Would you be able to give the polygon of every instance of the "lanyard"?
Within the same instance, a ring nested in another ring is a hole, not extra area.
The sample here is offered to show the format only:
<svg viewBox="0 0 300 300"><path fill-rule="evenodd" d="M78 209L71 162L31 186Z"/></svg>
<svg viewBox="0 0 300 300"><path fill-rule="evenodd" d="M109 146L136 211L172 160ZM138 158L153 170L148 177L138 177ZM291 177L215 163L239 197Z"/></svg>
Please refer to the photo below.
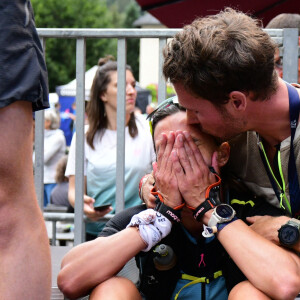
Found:
<svg viewBox="0 0 300 300"><path fill-rule="evenodd" d="M299 213L300 207L300 193L298 177L293 143L299 116L300 108L299 94L295 88L288 84L286 84L288 88L289 95L290 115L291 138L290 147L290 152L288 168L288 176L289 184L290 198L292 213L293 217L297 213Z"/></svg>
<svg viewBox="0 0 300 300"><path fill-rule="evenodd" d="M282 181L282 185L278 182L274 174L270 165L262 143L261 141L258 143L261 157L273 188L275 193L277 197L280 202L280 207L284 207L282 203L284 198L287 209L292 216L296 216L297 212L299 215L300 207L300 191L296 166L296 163L293 143L298 121L300 110L300 105L299 96L297 90L292 86L286 83L288 89L289 99L290 126L291 130L290 153L288 167L288 175L290 198L290 205L285 193L285 183L281 166L280 151L277 151L277 160L280 176Z"/></svg>

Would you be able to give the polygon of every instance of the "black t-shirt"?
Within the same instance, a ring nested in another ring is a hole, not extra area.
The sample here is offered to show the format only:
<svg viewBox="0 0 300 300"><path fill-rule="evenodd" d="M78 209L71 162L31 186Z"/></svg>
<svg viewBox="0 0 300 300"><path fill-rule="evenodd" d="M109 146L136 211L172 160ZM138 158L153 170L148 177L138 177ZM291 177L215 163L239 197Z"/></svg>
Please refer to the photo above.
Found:
<svg viewBox="0 0 300 300"><path fill-rule="evenodd" d="M152 248L149 252L140 252L136 257L137 265L140 271L140 276L139 289L145 295L147 300L163 300L170 299L171 295L180 276L180 272L197 277L212 277L213 273L221 269L225 278L228 292L237 284L242 281L247 279L229 256L216 238L209 242L204 238L199 238L194 244L190 239L181 224L174 224L170 234L159 243L171 246L177 258L177 263L175 267L168 271L158 271L155 267L153 261L155 255ZM262 199L246 193L242 194L231 190L230 197L230 203L237 213L237 217L246 222L246 216L263 215L279 216L283 214L281 210L271 205ZM99 236L110 236L126 228L130 221L132 216L147 208L145 205L139 205L125 210L113 217L107 224Z"/></svg>
<svg viewBox="0 0 300 300"><path fill-rule="evenodd" d="M213 278L213 274L218 271L223 269L222 265L224 260L225 252L219 241L215 238L209 241L203 237L192 242L185 230L181 224L174 224L169 235L162 240L159 244L164 244L170 246L174 251L177 261L176 266L169 270L159 271L154 265L153 259L157 256L153 251L155 247L148 252L141 252L136 256L136 260L140 273L139 289L146 297L146 299L164 300L169 299L182 272L186 274L198 277L204 277ZM106 226L99 235L103 237L112 235L126 228L130 221L132 216L147 208L144 204L124 210L107 222Z"/></svg>

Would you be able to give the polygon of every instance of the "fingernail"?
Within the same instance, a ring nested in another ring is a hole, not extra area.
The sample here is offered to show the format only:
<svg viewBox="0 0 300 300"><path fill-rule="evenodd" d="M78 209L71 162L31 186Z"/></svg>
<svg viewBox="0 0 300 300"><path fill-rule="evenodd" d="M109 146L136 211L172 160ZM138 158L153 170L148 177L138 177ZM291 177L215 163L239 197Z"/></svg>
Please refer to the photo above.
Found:
<svg viewBox="0 0 300 300"><path fill-rule="evenodd" d="M188 138L190 136L189 132L185 131L183 133L186 138Z"/></svg>

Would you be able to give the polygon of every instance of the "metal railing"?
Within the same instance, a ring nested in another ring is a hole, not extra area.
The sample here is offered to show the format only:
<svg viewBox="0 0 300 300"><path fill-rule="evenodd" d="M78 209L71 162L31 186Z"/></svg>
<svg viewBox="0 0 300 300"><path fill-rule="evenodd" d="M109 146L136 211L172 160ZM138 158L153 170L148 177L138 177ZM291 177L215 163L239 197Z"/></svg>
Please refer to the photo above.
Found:
<svg viewBox="0 0 300 300"><path fill-rule="evenodd" d="M124 173L125 157L124 153L125 145L125 85L126 47L127 40L131 38L159 38L159 66L158 101L160 102L166 98L166 84L162 74L162 67L163 61L162 50L168 39L181 29L38 29L38 33L41 39L43 45L45 48L47 38L76 39L76 121L76 149L75 180L75 206L74 223L75 227L74 242L75 246L84 240L83 196L84 192L84 136L85 82L86 39L93 38L103 39L104 38L118 38L118 44L117 54L118 70L117 114L117 163L116 170L117 174L116 179L116 212L120 212L124 207ZM270 29L266 30L279 46L280 50L280 54L283 58L283 78L288 82L297 82L298 74L298 59L299 55L298 38L298 29ZM43 210L43 164L44 142L44 116L43 111L38 111L36 115L35 138L35 186L37 195L41 209ZM64 219L64 215L58 213L50 215L44 212L45 219L55 221ZM66 218L71 218L69 214Z"/></svg>

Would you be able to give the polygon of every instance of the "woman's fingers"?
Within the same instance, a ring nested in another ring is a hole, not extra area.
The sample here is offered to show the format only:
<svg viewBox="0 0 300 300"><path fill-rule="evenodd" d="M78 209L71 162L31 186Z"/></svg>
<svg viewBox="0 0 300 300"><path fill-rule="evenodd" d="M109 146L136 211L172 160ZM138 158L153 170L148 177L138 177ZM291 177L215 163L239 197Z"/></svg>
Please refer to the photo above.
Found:
<svg viewBox="0 0 300 300"><path fill-rule="evenodd" d="M191 136L189 132L185 131L184 130L183 134L185 138L185 142L184 145L190 161L191 166L193 169L197 169L198 167L203 168L207 168L207 165L204 160L202 154L199 149L195 142Z"/></svg>
<svg viewBox="0 0 300 300"><path fill-rule="evenodd" d="M192 172L192 169L191 164L189 159L188 154L184 145L185 139L183 134L181 133L183 132L177 132L175 143L175 149L177 150L177 154L179 159L180 164L186 174Z"/></svg>

